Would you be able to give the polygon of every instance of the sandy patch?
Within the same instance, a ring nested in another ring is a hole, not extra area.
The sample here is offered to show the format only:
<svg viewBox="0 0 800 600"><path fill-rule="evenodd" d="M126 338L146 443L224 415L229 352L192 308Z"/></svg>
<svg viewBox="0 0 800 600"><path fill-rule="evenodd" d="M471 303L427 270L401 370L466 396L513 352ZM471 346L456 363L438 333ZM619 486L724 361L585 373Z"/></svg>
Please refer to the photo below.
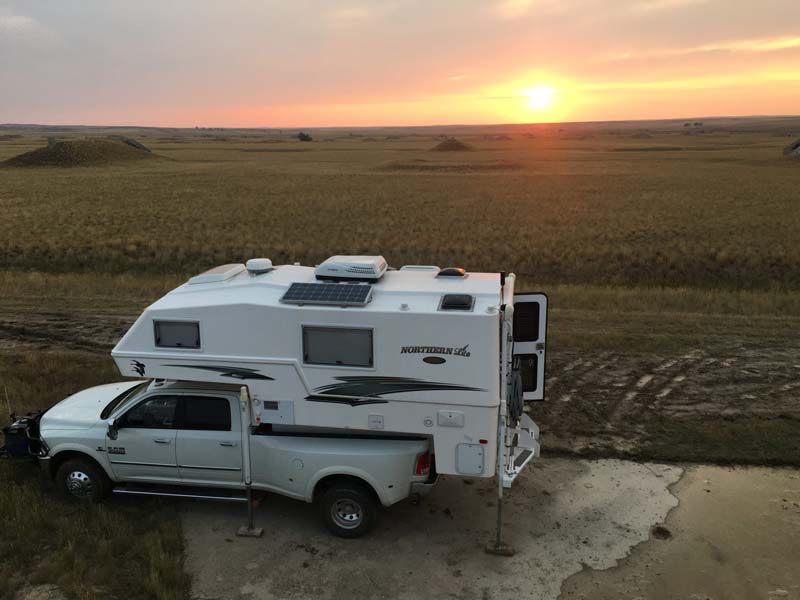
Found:
<svg viewBox="0 0 800 600"><path fill-rule="evenodd" d="M381 598L417 599L446 597L467 599L521 598L556 599L563 581L586 565L596 570L612 567L639 543L649 538L651 528L662 521L678 501L667 488L681 477L681 468L613 460L591 461L548 459L529 469L506 498L505 540L516 547L517 553L512 559L486 555L482 548L493 535L495 497L491 480L446 479L418 507L406 502L385 511L375 532L360 540L341 540L327 535L310 506L271 495L258 512L257 521L266 531L262 539L239 539L233 534L245 517L242 507L192 503L182 512L187 544L186 566L194 578L194 595L199 598L318 598L322 599Z"/></svg>
<svg viewBox="0 0 800 600"><path fill-rule="evenodd" d="M653 540L640 546L616 568L601 572L585 570L571 579L564 586L563 600L616 600L622 598L657 600L685 599L690 600L800 600L800 474L798 470L754 467L732 468L697 466L688 469L686 474L673 489L680 501L679 509L671 512L664 525L670 534L668 538Z"/></svg>

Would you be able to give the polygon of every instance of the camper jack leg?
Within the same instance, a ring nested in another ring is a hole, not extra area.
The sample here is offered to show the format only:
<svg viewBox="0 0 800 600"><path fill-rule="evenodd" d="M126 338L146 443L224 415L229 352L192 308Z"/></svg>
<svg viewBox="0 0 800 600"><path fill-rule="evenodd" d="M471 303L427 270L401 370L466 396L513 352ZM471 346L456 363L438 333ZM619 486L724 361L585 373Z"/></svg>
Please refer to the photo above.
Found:
<svg viewBox="0 0 800 600"><path fill-rule="evenodd" d="M248 512L248 524L239 528L237 532L237 536L246 537L261 537L263 534L263 528L256 528L254 525L254 512L252 492L251 465L250 446L251 424L252 411L250 403L251 402L247 386L241 386L240 391L240 405L242 412L242 440L244 467L244 481L246 488Z"/></svg>
<svg viewBox="0 0 800 600"><path fill-rule="evenodd" d="M263 528L257 527L254 526L254 514L252 492L252 488L248 484L247 489L248 522L247 525L241 526L238 530L236 535L242 537L261 537L263 534Z"/></svg>
<svg viewBox="0 0 800 600"><path fill-rule="evenodd" d="M501 556L509 557L514 555L515 551L514 547L502 541L502 505L503 501L502 486L502 479L498 477L499 481L497 503L497 511L496 534L495 540L488 543L485 548L485 553Z"/></svg>

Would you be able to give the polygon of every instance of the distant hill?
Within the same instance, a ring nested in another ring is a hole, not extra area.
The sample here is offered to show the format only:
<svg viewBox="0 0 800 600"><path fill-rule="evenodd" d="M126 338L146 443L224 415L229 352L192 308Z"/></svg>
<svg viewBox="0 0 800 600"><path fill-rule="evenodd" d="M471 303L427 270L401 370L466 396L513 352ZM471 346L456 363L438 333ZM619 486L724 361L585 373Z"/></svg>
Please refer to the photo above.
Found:
<svg viewBox="0 0 800 600"><path fill-rule="evenodd" d="M47 146L12 157L0 164L7 167L84 167L103 166L117 163L162 158L155 155L143 147L138 147L124 140L87 138L82 140L59 141Z"/></svg>
<svg viewBox="0 0 800 600"><path fill-rule="evenodd" d="M447 138L441 142L430 150L440 152L445 151L469 151L473 149L470 146L454 138Z"/></svg>

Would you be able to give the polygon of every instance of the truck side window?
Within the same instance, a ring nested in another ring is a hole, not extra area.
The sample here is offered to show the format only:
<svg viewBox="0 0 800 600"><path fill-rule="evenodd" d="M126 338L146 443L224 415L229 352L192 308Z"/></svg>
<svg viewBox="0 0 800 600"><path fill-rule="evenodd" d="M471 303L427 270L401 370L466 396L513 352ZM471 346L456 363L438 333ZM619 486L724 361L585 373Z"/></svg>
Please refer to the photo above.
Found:
<svg viewBox="0 0 800 600"><path fill-rule="evenodd" d="M182 397L179 424L179 428L186 430L227 431L231 431L231 411L229 399L220 397L196 396L186 395Z"/></svg>
<svg viewBox="0 0 800 600"><path fill-rule="evenodd" d="M136 405L123 416L121 426L133 428L143 428L170 429L174 427L177 402L177 396L158 395L149 398Z"/></svg>

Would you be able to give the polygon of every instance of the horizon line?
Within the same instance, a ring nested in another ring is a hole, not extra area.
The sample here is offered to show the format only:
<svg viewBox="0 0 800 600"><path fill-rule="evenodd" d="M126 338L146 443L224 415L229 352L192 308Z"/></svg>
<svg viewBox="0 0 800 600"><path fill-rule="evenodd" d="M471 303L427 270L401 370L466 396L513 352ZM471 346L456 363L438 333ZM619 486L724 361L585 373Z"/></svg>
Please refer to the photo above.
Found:
<svg viewBox="0 0 800 600"><path fill-rule="evenodd" d="M277 130L335 130L358 129L403 129L449 127L514 127L537 126L580 125L595 125L600 124L658 122L734 119L798 118L800 114L751 114L747 115L718 115L673 117L640 119L625 119L570 121L536 122L512 123L453 123L406 125L342 125L300 126L296 125L286 126L219 126L209 125L183 126L161 125L138 125L132 124L120 125L67 123L63 124L47 123L0 123L0 128L7 127L74 127L155 129L202 129Z"/></svg>

